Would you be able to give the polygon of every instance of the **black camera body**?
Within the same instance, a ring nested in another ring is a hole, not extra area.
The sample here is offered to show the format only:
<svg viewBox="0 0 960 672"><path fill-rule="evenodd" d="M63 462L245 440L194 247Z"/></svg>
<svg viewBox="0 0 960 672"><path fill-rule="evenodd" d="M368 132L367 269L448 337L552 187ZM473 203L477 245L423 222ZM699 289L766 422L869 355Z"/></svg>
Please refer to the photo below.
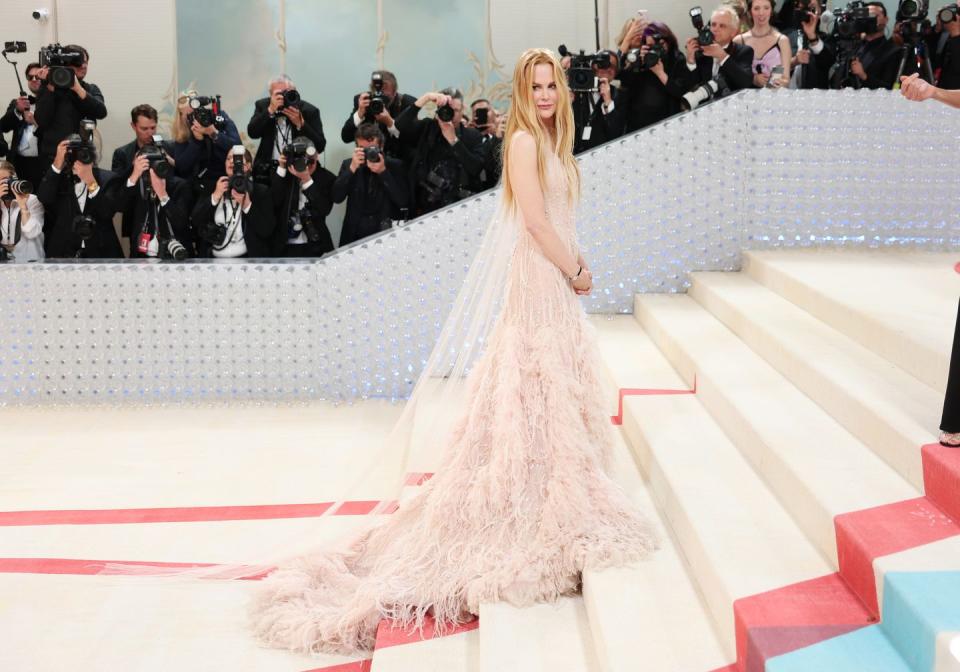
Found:
<svg viewBox="0 0 960 672"><path fill-rule="evenodd" d="M793 18L792 22L796 25L799 26L807 22L816 17L816 13L811 8L811 0L795 0L793 11Z"/></svg>
<svg viewBox="0 0 960 672"><path fill-rule="evenodd" d="M715 40L712 32L709 26L704 23L703 15L701 7L697 6L690 9L689 12L692 24L697 32L697 40L701 47L713 44Z"/></svg>
<svg viewBox="0 0 960 672"><path fill-rule="evenodd" d="M922 21L928 18L929 10L929 0L900 0L897 8L896 19L898 22L911 21Z"/></svg>
<svg viewBox="0 0 960 672"><path fill-rule="evenodd" d="M438 107L436 113L437 118L444 122L451 122L455 115L455 111L453 107L448 103Z"/></svg>
<svg viewBox="0 0 960 672"><path fill-rule="evenodd" d="M949 23L957 19L960 14L960 7L955 3L949 4L940 9L938 13L938 18L940 22L944 24Z"/></svg>
<svg viewBox="0 0 960 672"><path fill-rule="evenodd" d="M33 184L27 180L23 180L12 177L8 177L0 179L0 184L6 184L7 188L7 192L0 199L5 202L9 202L13 200L18 196L25 195L29 195L33 193Z"/></svg>
<svg viewBox="0 0 960 672"><path fill-rule="evenodd" d="M567 71L567 80L570 90L576 93L596 92L598 88L597 78L593 69L595 65L598 69L610 67L609 56L609 51L604 50L594 54L587 54L582 49L576 54L571 53L565 45L559 45L558 51L562 57L570 57L570 65Z"/></svg>
<svg viewBox="0 0 960 672"><path fill-rule="evenodd" d="M193 111L188 116L188 122L196 121L201 127L208 127L212 126L219 131L223 131L225 127L226 121L221 112L221 95L214 96L191 96L188 101L190 107Z"/></svg>
<svg viewBox="0 0 960 672"><path fill-rule="evenodd" d="M82 53L78 51L69 51L59 44L53 44L41 49L39 53L39 60L40 66L49 70L47 83L51 84L60 89L70 89L74 84L76 77L72 67L81 67L85 61Z"/></svg>
<svg viewBox="0 0 960 672"><path fill-rule="evenodd" d="M138 152L138 155L147 158L149 165L149 169L153 171L159 178L165 179L170 175L171 167L167 159L166 154L162 146L155 143L146 145Z"/></svg>
<svg viewBox="0 0 960 672"><path fill-rule="evenodd" d="M78 214L72 219L72 228L75 234L83 241L88 241L93 237L96 226L96 222L90 215Z"/></svg>
<svg viewBox="0 0 960 672"><path fill-rule="evenodd" d="M287 143L282 153L286 157L287 167L291 166L300 172L306 171L310 163L316 161L317 157L317 151L315 145L309 138L303 137L298 137Z"/></svg>
<svg viewBox="0 0 960 672"><path fill-rule="evenodd" d="M377 116L383 113L389 105L389 101L387 97L383 92L383 82L382 75L375 73L371 77L371 86L372 90L366 116L368 121L372 121Z"/></svg>
<svg viewBox="0 0 960 672"><path fill-rule="evenodd" d="M474 114L474 124L479 127L486 126L489 122L489 109L484 107L475 109Z"/></svg>
<svg viewBox="0 0 960 672"><path fill-rule="evenodd" d="M252 175L246 170L245 161L245 148L241 145L233 148L231 156L232 160L232 174L229 179L229 188L241 194L251 193L253 189L253 182Z"/></svg>
<svg viewBox="0 0 960 672"><path fill-rule="evenodd" d="M378 163L381 161L382 153L379 147L373 146L368 146L363 148L364 158L367 163Z"/></svg>
<svg viewBox="0 0 960 672"><path fill-rule="evenodd" d="M834 13L835 20L834 27L834 35L839 39L849 40L858 38L862 33L871 34L877 32L879 28L877 17L870 14L870 8L861 0L849 3L847 7L836 9Z"/></svg>
<svg viewBox="0 0 960 672"><path fill-rule="evenodd" d="M97 156L97 152L94 140L94 131L96 127L96 122L85 119L80 121L80 128L78 133L72 134L66 137L67 144L66 149L65 160L68 165L77 162L87 165L95 163Z"/></svg>
<svg viewBox="0 0 960 672"><path fill-rule="evenodd" d="M299 93L296 89L288 89L282 92L283 104L278 109L278 111L288 108L298 109L301 104L301 97Z"/></svg>

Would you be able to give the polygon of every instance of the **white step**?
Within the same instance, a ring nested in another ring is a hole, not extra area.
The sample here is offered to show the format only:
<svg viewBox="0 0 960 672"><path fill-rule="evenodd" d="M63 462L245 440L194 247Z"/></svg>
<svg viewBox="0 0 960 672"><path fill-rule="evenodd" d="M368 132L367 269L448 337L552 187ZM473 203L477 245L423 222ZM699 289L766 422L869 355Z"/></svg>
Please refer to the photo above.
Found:
<svg viewBox="0 0 960 672"><path fill-rule="evenodd" d="M939 423L941 396L927 385L742 273L695 273L689 295L706 308L758 354L902 475L917 489L923 489L923 480L920 446L936 440L934 432Z"/></svg>
<svg viewBox="0 0 960 672"><path fill-rule="evenodd" d="M951 345L960 292L960 276L953 268L958 260L956 253L888 252L858 253L850 250L836 251L778 251L771 252L749 252L744 255L744 270L755 279L881 356L899 366L940 393L945 389Z"/></svg>
<svg viewBox="0 0 960 672"><path fill-rule="evenodd" d="M635 316L687 381L697 374L697 397L794 518L795 522L836 569L836 541L833 520L836 515L918 496L918 491L756 354L689 296L646 295L637 297Z"/></svg>
<svg viewBox="0 0 960 672"><path fill-rule="evenodd" d="M374 650L371 672L479 672L480 667L479 642L479 629L421 641L416 641Z"/></svg>
<svg viewBox="0 0 960 672"><path fill-rule="evenodd" d="M480 605L480 672L552 672L559 669L568 672L599 672L600 667L593 649L590 628L583 600L580 596L561 597L556 603L541 603L520 609L507 603L485 603Z"/></svg>
<svg viewBox="0 0 960 672"><path fill-rule="evenodd" d="M694 396L629 396L625 401L624 430L648 480L649 487L698 584L729 660L735 656L733 600L829 573L831 569ZM617 326L629 340L634 356L617 358L617 362L639 362L642 366L632 387L683 389L686 385L639 326L623 323ZM643 650L642 640L638 640L638 649ZM661 669L698 669L681 667Z"/></svg>

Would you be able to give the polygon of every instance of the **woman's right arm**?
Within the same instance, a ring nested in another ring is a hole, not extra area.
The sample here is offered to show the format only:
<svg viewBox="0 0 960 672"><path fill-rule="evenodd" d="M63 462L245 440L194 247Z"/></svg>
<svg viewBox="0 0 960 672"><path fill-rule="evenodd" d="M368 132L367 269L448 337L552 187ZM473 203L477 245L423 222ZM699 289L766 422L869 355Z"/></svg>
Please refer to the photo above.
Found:
<svg viewBox="0 0 960 672"><path fill-rule="evenodd" d="M538 159L535 139L528 133L520 131L514 134L511 140L511 148L509 160L510 180L526 229L534 239L545 257L550 261L568 278L576 276L580 266L570 251L547 220L543 194L538 174Z"/></svg>

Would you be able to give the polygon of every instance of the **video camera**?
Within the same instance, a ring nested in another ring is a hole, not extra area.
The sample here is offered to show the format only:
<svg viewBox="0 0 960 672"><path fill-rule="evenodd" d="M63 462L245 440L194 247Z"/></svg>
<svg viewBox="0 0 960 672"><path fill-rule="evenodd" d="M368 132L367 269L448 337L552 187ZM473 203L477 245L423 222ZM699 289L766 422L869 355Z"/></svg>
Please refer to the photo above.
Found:
<svg viewBox="0 0 960 672"><path fill-rule="evenodd" d="M689 10L691 21L697 33L697 40L701 47L713 44L714 40L713 33L708 25L704 23L702 8L699 5Z"/></svg>
<svg viewBox="0 0 960 672"><path fill-rule="evenodd" d="M191 96L188 100L189 107L193 110L187 117L189 123L196 121L201 127L208 127L212 126L219 131L224 130L226 122L225 118L221 112L221 95L213 96Z"/></svg>
<svg viewBox="0 0 960 672"><path fill-rule="evenodd" d="M309 164L317 160L317 151L315 145L309 138L303 137L297 137L285 145L283 152L287 162L287 166L295 169L299 172L305 172ZM236 170L236 163L234 167Z"/></svg>
<svg viewBox="0 0 960 672"><path fill-rule="evenodd" d="M939 21L944 24L949 23L957 19L960 14L960 8L956 3L952 3L945 6L939 10L938 15Z"/></svg>
<svg viewBox="0 0 960 672"><path fill-rule="evenodd" d="M896 20L900 25L900 35L907 44L915 44L922 39L923 34L931 29L932 25L928 17L929 9L929 0L900 0L896 15Z"/></svg>
<svg viewBox="0 0 960 672"><path fill-rule="evenodd" d="M96 122L88 119L83 119L80 123L79 133L74 133L66 137L67 144L65 157L67 165L77 162L87 165L95 163L97 154L94 138L94 132L96 128Z"/></svg>
<svg viewBox="0 0 960 672"><path fill-rule="evenodd" d="M73 87L76 77L73 67L81 67L84 62L84 54L78 50L70 51L56 43L41 49L39 53L39 63L41 68L49 68L47 82L60 89L68 89Z"/></svg>
<svg viewBox="0 0 960 672"><path fill-rule="evenodd" d="M879 28L877 16L870 13L870 7L862 0L854 0L845 7L834 10L835 23L833 31L836 38L842 40L857 40L861 34L869 34L877 32Z"/></svg>
<svg viewBox="0 0 960 672"><path fill-rule="evenodd" d="M558 48L559 54L563 57L570 57L571 61L567 73L568 87L575 93L596 92L599 84L592 68L605 69L610 67L610 56L612 52L608 50L601 50L594 54L587 54L581 49L578 54L570 53L566 46L561 44Z"/></svg>

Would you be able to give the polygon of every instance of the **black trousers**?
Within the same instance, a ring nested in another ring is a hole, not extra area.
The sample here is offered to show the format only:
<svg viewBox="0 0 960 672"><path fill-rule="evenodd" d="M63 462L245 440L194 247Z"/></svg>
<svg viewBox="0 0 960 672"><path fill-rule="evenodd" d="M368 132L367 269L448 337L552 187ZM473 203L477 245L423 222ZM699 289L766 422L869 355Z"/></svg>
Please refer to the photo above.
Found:
<svg viewBox="0 0 960 672"><path fill-rule="evenodd" d="M953 343L941 424L940 429L945 432L952 433L960 433L960 307L958 307L958 313Z"/></svg>

